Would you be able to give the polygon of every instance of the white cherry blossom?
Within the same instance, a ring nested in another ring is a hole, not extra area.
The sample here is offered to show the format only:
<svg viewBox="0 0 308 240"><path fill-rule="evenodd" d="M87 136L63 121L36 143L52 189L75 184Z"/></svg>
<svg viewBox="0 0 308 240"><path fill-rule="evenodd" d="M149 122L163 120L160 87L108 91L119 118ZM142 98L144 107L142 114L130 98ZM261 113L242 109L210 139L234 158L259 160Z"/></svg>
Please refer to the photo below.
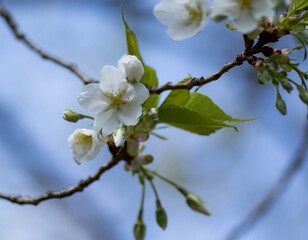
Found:
<svg viewBox="0 0 308 240"><path fill-rule="evenodd" d="M80 105L85 108L95 113L93 129L98 132L101 131L104 136L110 135L115 129L119 127L121 123L127 126L131 126L137 124L142 113L142 103L149 97L149 91L144 87L135 87L126 81L125 75L122 71L115 67L107 65L102 68L99 84L92 83L85 86L83 88L78 99Z"/></svg>
<svg viewBox="0 0 308 240"><path fill-rule="evenodd" d="M140 81L144 74L144 70L143 66L141 62L136 56L124 54L119 60L118 63L118 67L126 76L127 81L131 83L135 83Z"/></svg>
<svg viewBox="0 0 308 240"><path fill-rule="evenodd" d="M199 32L206 26L207 20L208 7L205 0L161 0L154 8L154 14L158 21L167 26L168 26L167 34L169 35L171 39L176 40L176 41L186 39L193 36Z"/></svg>
<svg viewBox="0 0 308 240"><path fill-rule="evenodd" d="M106 142L100 142L96 133L96 132L90 129L77 129L69 136L68 141L68 143L71 149L73 157L76 162L76 163L80 164L86 161L91 160L96 157L100 150L100 147Z"/></svg>
<svg viewBox="0 0 308 240"><path fill-rule="evenodd" d="M273 17L275 14L274 8L275 4L273 0L214 0L212 4L212 10L211 17L215 18L223 16L228 17L234 21L234 25L238 31L245 34L250 32L254 30L258 27L259 20L263 17Z"/></svg>

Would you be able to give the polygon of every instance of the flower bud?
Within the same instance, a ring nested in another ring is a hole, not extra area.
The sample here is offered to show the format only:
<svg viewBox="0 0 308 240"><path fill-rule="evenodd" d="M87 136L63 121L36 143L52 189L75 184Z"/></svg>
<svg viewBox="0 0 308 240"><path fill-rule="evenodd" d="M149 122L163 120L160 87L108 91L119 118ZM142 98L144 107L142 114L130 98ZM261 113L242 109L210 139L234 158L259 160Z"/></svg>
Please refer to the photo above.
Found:
<svg viewBox="0 0 308 240"><path fill-rule="evenodd" d="M119 147L123 145L126 139L128 134L127 135L127 131L126 128L122 127L120 128L119 128L114 131L112 136L113 136L114 143L116 147Z"/></svg>
<svg viewBox="0 0 308 240"><path fill-rule="evenodd" d="M146 227L142 220L139 220L139 219L135 222L134 227L134 232L135 240L144 240L145 235L146 231Z"/></svg>
<svg viewBox="0 0 308 240"><path fill-rule="evenodd" d="M127 152L130 156L134 157L138 155L139 151L139 141L138 141L134 139L129 138L128 140L127 138Z"/></svg>
<svg viewBox="0 0 308 240"><path fill-rule="evenodd" d="M289 93L293 90L293 88L291 84L287 78L283 78L279 80L283 88Z"/></svg>
<svg viewBox="0 0 308 240"><path fill-rule="evenodd" d="M196 211L209 216L211 214L204 206L204 201L197 195L193 193L188 193L188 195L186 197L186 201L190 208Z"/></svg>
<svg viewBox="0 0 308 240"><path fill-rule="evenodd" d="M152 163L154 159L152 155L148 154L141 156L140 162L142 162L140 163L146 165Z"/></svg>
<svg viewBox="0 0 308 240"><path fill-rule="evenodd" d="M286 115L287 114L287 110L285 102L281 97L282 96L278 93L277 92L276 99L276 107L282 115Z"/></svg>
<svg viewBox="0 0 308 240"><path fill-rule="evenodd" d="M277 62L280 64L287 64L291 61L290 60L289 56L284 54L280 54L279 58L277 58Z"/></svg>
<svg viewBox="0 0 308 240"><path fill-rule="evenodd" d="M158 119L158 109L156 108L150 108L148 112L148 117L154 121L157 121Z"/></svg>
<svg viewBox="0 0 308 240"><path fill-rule="evenodd" d="M156 200L156 220L158 224L161 228L165 230L167 226L167 221L168 221L166 212L164 208L162 206L159 200Z"/></svg>
<svg viewBox="0 0 308 240"><path fill-rule="evenodd" d="M257 76L258 83L262 85L266 83L265 82L264 78L263 73L259 72L258 71Z"/></svg>
<svg viewBox="0 0 308 240"><path fill-rule="evenodd" d="M264 67L264 60L262 58L258 58L256 61L255 66L256 70L262 70Z"/></svg>
<svg viewBox="0 0 308 240"><path fill-rule="evenodd" d="M306 104L308 105L308 91L305 89L299 86L297 88L299 92L299 96L302 101Z"/></svg>
<svg viewBox="0 0 308 240"><path fill-rule="evenodd" d="M79 120L84 118L84 116L73 111L69 109L65 109L63 112L63 119L70 122L75 122L79 121Z"/></svg>
<svg viewBox="0 0 308 240"><path fill-rule="evenodd" d="M126 54L122 56L118 62L118 68L126 75L127 81L129 81L131 83L135 83L140 81L144 74L144 69L142 63L136 56L132 55L126 55Z"/></svg>
<svg viewBox="0 0 308 240"><path fill-rule="evenodd" d="M282 49L281 52L283 55L288 55L292 52L288 49L286 48L284 49Z"/></svg>

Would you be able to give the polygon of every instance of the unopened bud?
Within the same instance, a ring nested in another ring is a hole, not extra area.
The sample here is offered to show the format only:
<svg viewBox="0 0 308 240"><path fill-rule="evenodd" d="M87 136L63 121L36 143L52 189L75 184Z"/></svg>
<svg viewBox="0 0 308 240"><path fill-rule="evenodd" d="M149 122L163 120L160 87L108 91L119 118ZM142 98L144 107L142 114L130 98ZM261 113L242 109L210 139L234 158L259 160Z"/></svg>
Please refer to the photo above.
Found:
<svg viewBox="0 0 308 240"><path fill-rule="evenodd" d="M115 146L118 147L122 146L123 145L125 141L128 136L127 129L124 127L120 127L122 128L119 128L115 130L114 131L112 135L114 142Z"/></svg>
<svg viewBox="0 0 308 240"><path fill-rule="evenodd" d="M146 227L142 220L137 220L135 224L134 225L134 232L135 240L144 240L144 239L146 232Z"/></svg>
<svg viewBox="0 0 308 240"><path fill-rule="evenodd" d="M140 159L141 164L147 165L148 164L152 163L154 159L152 155L148 154L141 156L141 161Z"/></svg>
<svg viewBox="0 0 308 240"><path fill-rule="evenodd" d="M138 141L134 139L128 138L127 141L127 152L130 156L134 157L138 155L139 151L139 141Z"/></svg>
<svg viewBox="0 0 308 240"><path fill-rule="evenodd" d="M283 78L279 80L283 88L289 93L293 90L293 88L290 82L287 78Z"/></svg>
<svg viewBox="0 0 308 240"><path fill-rule="evenodd" d="M156 220L158 224L161 228L165 230L167 226L168 218L167 220L167 215L165 210L162 206L159 200L156 200Z"/></svg>
<svg viewBox="0 0 308 240"><path fill-rule="evenodd" d="M286 48L284 49L282 49L281 52L283 55L288 55L292 52L288 49Z"/></svg>
<svg viewBox="0 0 308 240"><path fill-rule="evenodd" d="M299 92L299 96L302 101L306 104L308 105L308 91L305 89L299 86L297 88Z"/></svg>
<svg viewBox="0 0 308 240"><path fill-rule="evenodd" d="M262 58L259 58L256 60L255 67L257 70L262 70L264 67L264 60Z"/></svg>
<svg viewBox="0 0 308 240"><path fill-rule="evenodd" d="M258 71L257 76L258 83L263 85L264 83L265 85L265 82L263 74L260 72L259 73Z"/></svg>
<svg viewBox="0 0 308 240"><path fill-rule="evenodd" d="M70 122L75 122L79 121L79 120L84 118L84 116L73 111L69 109L65 109L63 112L63 119Z"/></svg>
<svg viewBox="0 0 308 240"><path fill-rule="evenodd" d="M211 215L209 211L204 207L204 201L197 195L193 193L189 193L186 197L186 201L190 208L196 211L209 216L210 215Z"/></svg>
<svg viewBox="0 0 308 240"><path fill-rule="evenodd" d="M288 55L284 54L280 54L279 58L277 58L277 62L281 64L288 64L290 61L290 59Z"/></svg>
<svg viewBox="0 0 308 240"><path fill-rule="evenodd" d="M276 101L276 107L282 115L286 115L287 113L287 108L284 100L282 99L280 94L278 93L277 92Z"/></svg>
<svg viewBox="0 0 308 240"><path fill-rule="evenodd" d="M158 109L156 108L150 108L148 112L148 117L153 120L156 121L158 120Z"/></svg>

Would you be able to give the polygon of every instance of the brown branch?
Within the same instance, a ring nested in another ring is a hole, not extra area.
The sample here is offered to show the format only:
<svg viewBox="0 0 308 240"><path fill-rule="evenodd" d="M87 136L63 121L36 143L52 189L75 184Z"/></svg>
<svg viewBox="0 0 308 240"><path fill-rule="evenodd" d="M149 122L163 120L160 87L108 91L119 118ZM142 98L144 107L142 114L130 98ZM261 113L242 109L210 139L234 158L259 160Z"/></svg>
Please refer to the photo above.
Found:
<svg viewBox="0 0 308 240"><path fill-rule="evenodd" d="M114 157L99 169L95 174L91 175L86 179L84 180L80 180L78 184L74 186L72 186L66 189L64 189L57 191L50 191L37 197L32 197L16 195L8 195L0 193L0 198L10 201L10 202L22 205L26 204L33 205L37 205L42 202L47 200L54 199L59 199L67 197L72 195L78 192L81 192L87 187L94 182L100 179L101 175L119 163L121 159L120 157Z"/></svg>
<svg viewBox="0 0 308 240"><path fill-rule="evenodd" d="M190 80L184 83L174 84L170 83L170 82L163 85L159 87L152 87L149 89L151 94L159 94L165 91L170 90L181 89L185 89L189 90L196 86L201 86L209 83L213 81L217 80L225 73L236 66L240 65L246 60L247 56L243 53L241 53L232 61L226 64L224 64L222 68L213 74L207 77L202 77L198 78L194 77L190 79Z"/></svg>
<svg viewBox="0 0 308 240"><path fill-rule="evenodd" d="M306 157L308 142L308 124L306 124L303 137L300 143L299 147L294 156L294 157L280 177L263 199L260 202L231 232L227 235L226 240L234 240L239 239L255 225L270 209L287 188L290 183L292 179L299 171L303 165L305 161Z"/></svg>
<svg viewBox="0 0 308 240"><path fill-rule="evenodd" d="M11 30L15 37L22 42L32 50L43 58L53 62L67 69L77 76L83 83L87 84L93 82L95 82L95 80L91 79L83 74L79 69L76 64L69 63L64 61L57 57L50 54L43 50L27 38L25 34L20 31L17 25L15 20L10 12L6 9L4 5L0 1L0 16L4 19L8 26Z"/></svg>

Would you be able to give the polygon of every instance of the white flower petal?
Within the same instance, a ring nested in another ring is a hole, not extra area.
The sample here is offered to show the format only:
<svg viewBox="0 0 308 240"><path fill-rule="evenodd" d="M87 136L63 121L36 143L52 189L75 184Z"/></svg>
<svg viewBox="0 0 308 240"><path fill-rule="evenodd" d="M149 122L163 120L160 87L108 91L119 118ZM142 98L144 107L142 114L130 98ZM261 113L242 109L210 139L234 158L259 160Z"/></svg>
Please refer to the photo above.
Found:
<svg viewBox="0 0 308 240"><path fill-rule="evenodd" d="M108 105L108 99L107 97L103 95L102 91L100 89L99 84L92 84L94 83L84 86L83 88L78 99L79 104L83 107L91 111L96 112L102 111L105 110Z"/></svg>
<svg viewBox="0 0 308 240"><path fill-rule="evenodd" d="M100 150L101 145L99 143L97 135L93 130L89 129L77 129L70 135L68 139L68 143L71 149L73 156L74 160L79 164L86 161L94 159L96 157Z"/></svg>
<svg viewBox="0 0 308 240"><path fill-rule="evenodd" d="M134 101L136 101L140 104L144 103L148 98L149 96L149 90L145 87L146 86L140 83L136 83L132 85L134 89L135 93L134 93L136 97L135 96Z"/></svg>
<svg viewBox="0 0 308 240"><path fill-rule="evenodd" d="M177 22L182 21L188 18L190 16L189 15L184 6L184 4L178 4L173 1L163 1L159 3L154 7L154 14L158 21L165 25L168 25L173 24Z"/></svg>
<svg viewBox="0 0 308 240"><path fill-rule="evenodd" d="M255 18L255 19L259 19L262 17L271 17L275 15L275 13L274 9L275 5L273 1L271 0L264 0L262 1L254 1L253 4L253 14Z"/></svg>
<svg viewBox="0 0 308 240"><path fill-rule="evenodd" d="M199 28L194 25L185 25L181 23L177 23L170 26L167 31L168 36L173 40L177 41L186 39L191 37L195 35L199 32Z"/></svg>
<svg viewBox="0 0 308 240"><path fill-rule="evenodd" d="M139 85L139 84L144 85L140 83L136 83L134 84L127 84L127 86L125 90L125 94L122 97L123 100L127 102L135 101L135 100L137 97L137 93L134 86Z"/></svg>
<svg viewBox="0 0 308 240"><path fill-rule="evenodd" d="M254 0L246 1L224 0L214 0L212 4L212 17L222 16L226 16L233 20L235 24L234 24L238 31L245 34L250 32L254 30L258 27L259 22L262 17L269 17L274 16L275 13L274 8L275 4L273 0Z"/></svg>
<svg viewBox="0 0 308 240"><path fill-rule="evenodd" d="M129 126L133 126L137 124L142 113L142 108L140 104L133 103L129 103L122 106L121 109L118 110L117 115L118 118L124 125Z"/></svg>
<svg viewBox="0 0 308 240"><path fill-rule="evenodd" d="M118 63L118 67L126 76L128 81L133 82L140 81L144 74L144 70L143 66L141 62L136 56L124 54L119 60Z"/></svg>
<svg viewBox="0 0 308 240"><path fill-rule="evenodd" d="M122 127L120 128L119 128L114 131L112 136L113 136L114 143L116 147L118 147L124 144L125 141L127 136L126 128Z"/></svg>
<svg viewBox="0 0 308 240"><path fill-rule="evenodd" d="M107 65L103 67L101 71L100 81L100 85L101 91L105 93L108 92L118 92L120 84L126 81L124 73L117 68L112 66Z"/></svg>
<svg viewBox="0 0 308 240"><path fill-rule="evenodd" d="M232 0L214 0L211 6L212 10L211 15L213 17L222 16L226 16L231 18L235 18L239 16L240 12L241 9L238 7L236 1Z"/></svg>
<svg viewBox="0 0 308 240"><path fill-rule="evenodd" d="M168 27L167 34L174 40L182 40L190 37L194 35L203 29L206 24L206 19L208 8L204 0L163 0L155 6L154 10L154 14L159 21Z"/></svg>
<svg viewBox="0 0 308 240"><path fill-rule="evenodd" d="M239 32L244 33L248 33L256 29L258 25L258 21L256 21L252 14L249 10L243 10L240 17L234 20L234 25L237 29Z"/></svg>
<svg viewBox="0 0 308 240"><path fill-rule="evenodd" d="M120 123L117 117L117 114L115 109L112 108L108 110L103 112L97 113L94 119L94 123L93 127L95 131L99 132L102 131L103 136L106 136L111 134L120 124Z"/></svg>

